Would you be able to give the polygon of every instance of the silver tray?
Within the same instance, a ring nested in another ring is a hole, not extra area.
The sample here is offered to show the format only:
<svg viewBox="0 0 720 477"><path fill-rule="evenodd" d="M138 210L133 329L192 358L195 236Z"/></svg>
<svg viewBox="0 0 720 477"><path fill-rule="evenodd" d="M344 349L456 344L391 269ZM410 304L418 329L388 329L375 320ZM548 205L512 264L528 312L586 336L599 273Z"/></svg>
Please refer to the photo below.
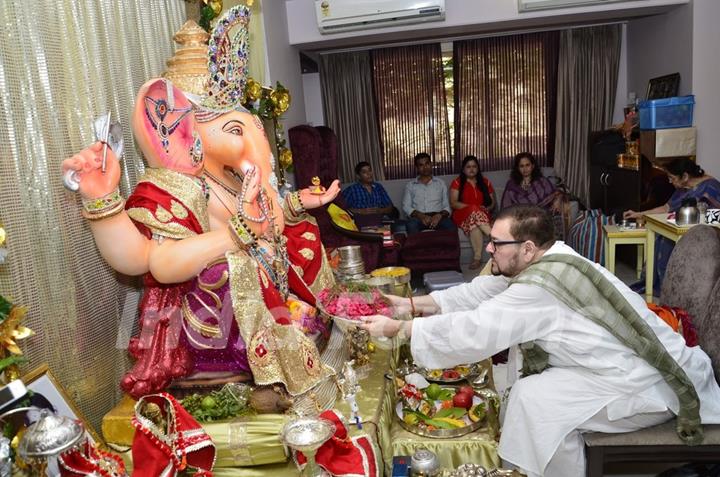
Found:
<svg viewBox="0 0 720 477"><path fill-rule="evenodd" d="M446 379L441 376L436 378L430 376L430 372L436 370L432 370L421 368L418 372L430 382L433 382L441 384L449 384L458 383L466 380L470 380L474 376L478 375L480 371L478 364L474 363L475 364L461 365L456 366L456 368L459 366L464 366L470 368L467 374L462 375L458 378L454 379ZM454 368L447 368L450 369L456 369Z"/></svg>
<svg viewBox="0 0 720 477"><path fill-rule="evenodd" d="M480 420L476 422L472 422L464 427L452 429L441 429L429 430L416 426L407 424L403 419L403 401L396 402L395 411L396 415L402 428L410 432L421 436L435 438L453 438L463 436L479 429L486 425L487 419L487 413L491 411L489 409L490 403L485 399L476 393L473 397L473 406L485 401L486 407L486 415Z"/></svg>

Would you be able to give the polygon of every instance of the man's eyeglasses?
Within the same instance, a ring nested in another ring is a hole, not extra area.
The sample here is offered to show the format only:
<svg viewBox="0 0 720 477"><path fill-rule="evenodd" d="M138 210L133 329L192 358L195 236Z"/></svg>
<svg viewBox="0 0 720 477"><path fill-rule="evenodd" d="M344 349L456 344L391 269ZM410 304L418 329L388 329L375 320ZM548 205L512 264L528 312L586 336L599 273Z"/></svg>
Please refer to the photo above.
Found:
<svg viewBox="0 0 720 477"><path fill-rule="evenodd" d="M490 239L490 244L492 245L492 249L495 250L497 247L512 244L520 244L525 242L525 240L500 240Z"/></svg>

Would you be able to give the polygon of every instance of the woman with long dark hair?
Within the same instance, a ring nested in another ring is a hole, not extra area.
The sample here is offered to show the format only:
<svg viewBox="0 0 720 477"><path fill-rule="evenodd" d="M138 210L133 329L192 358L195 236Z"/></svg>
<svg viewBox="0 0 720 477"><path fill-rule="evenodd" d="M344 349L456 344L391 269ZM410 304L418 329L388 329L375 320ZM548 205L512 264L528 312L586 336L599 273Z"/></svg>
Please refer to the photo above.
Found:
<svg viewBox="0 0 720 477"><path fill-rule="evenodd" d="M474 258L469 268L476 269L480 267L484 241L483 234L489 236L490 232L491 211L494 206L493 187L489 180L482 175L478 160L475 156L469 155L463 159L460 176L451 183L450 190L450 205L452 209L452 219L455 224L462 229L469 238L473 249Z"/></svg>
<svg viewBox="0 0 720 477"><path fill-rule="evenodd" d="M505 187L501 203L503 209L516 204L528 204L540 206L554 212L558 212L560 208L559 195L555 186L550 180L542 175L542 171L537 165L537 161L530 152L521 152L515 156L509 179Z"/></svg>

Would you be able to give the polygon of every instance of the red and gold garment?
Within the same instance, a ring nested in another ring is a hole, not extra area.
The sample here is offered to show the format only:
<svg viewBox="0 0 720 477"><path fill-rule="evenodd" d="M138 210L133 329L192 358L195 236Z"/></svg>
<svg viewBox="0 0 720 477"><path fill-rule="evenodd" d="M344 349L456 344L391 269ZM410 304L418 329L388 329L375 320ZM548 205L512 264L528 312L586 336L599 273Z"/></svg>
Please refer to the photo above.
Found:
<svg viewBox="0 0 720 477"><path fill-rule="evenodd" d="M245 250L229 253L210 264L194 280L170 285L158 283L149 272L144 278L145 291L140 307L140 335L131 340L130 351L138 360L133 368L122 380L121 387L134 398L166 388L173 380L199 371L245 373L259 384L284 384L292 395L302 394L333 372L321 363L317 345L293 324L285 299L264 269ZM186 238L209 231L207 204L199 179L163 169L149 169L127 202L126 210L145 237ZM327 264L317 225L310 217L286 223L284 231L289 259L288 284L293 295L312 306L316 305L314 293L332 284L333 276ZM295 366L302 361L303 367Z"/></svg>

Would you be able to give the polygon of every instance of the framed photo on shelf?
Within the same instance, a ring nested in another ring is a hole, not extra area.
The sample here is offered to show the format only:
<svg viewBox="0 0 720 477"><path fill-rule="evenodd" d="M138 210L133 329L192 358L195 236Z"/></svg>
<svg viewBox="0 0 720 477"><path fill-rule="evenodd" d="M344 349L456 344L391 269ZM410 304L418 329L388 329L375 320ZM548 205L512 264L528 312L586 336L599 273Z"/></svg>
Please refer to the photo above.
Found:
<svg viewBox="0 0 720 477"><path fill-rule="evenodd" d="M674 73L672 74L650 79L648 83L648 86L646 94L646 99L649 100L673 97L678 95L680 80L680 73Z"/></svg>
<svg viewBox="0 0 720 477"><path fill-rule="evenodd" d="M33 391L33 405L41 407L49 405L56 414L81 421L92 441L99 445L104 445L104 443L90 423L77 407L62 385L52 373L47 364L45 363L25 375L21 378L27 389Z"/></svg>

